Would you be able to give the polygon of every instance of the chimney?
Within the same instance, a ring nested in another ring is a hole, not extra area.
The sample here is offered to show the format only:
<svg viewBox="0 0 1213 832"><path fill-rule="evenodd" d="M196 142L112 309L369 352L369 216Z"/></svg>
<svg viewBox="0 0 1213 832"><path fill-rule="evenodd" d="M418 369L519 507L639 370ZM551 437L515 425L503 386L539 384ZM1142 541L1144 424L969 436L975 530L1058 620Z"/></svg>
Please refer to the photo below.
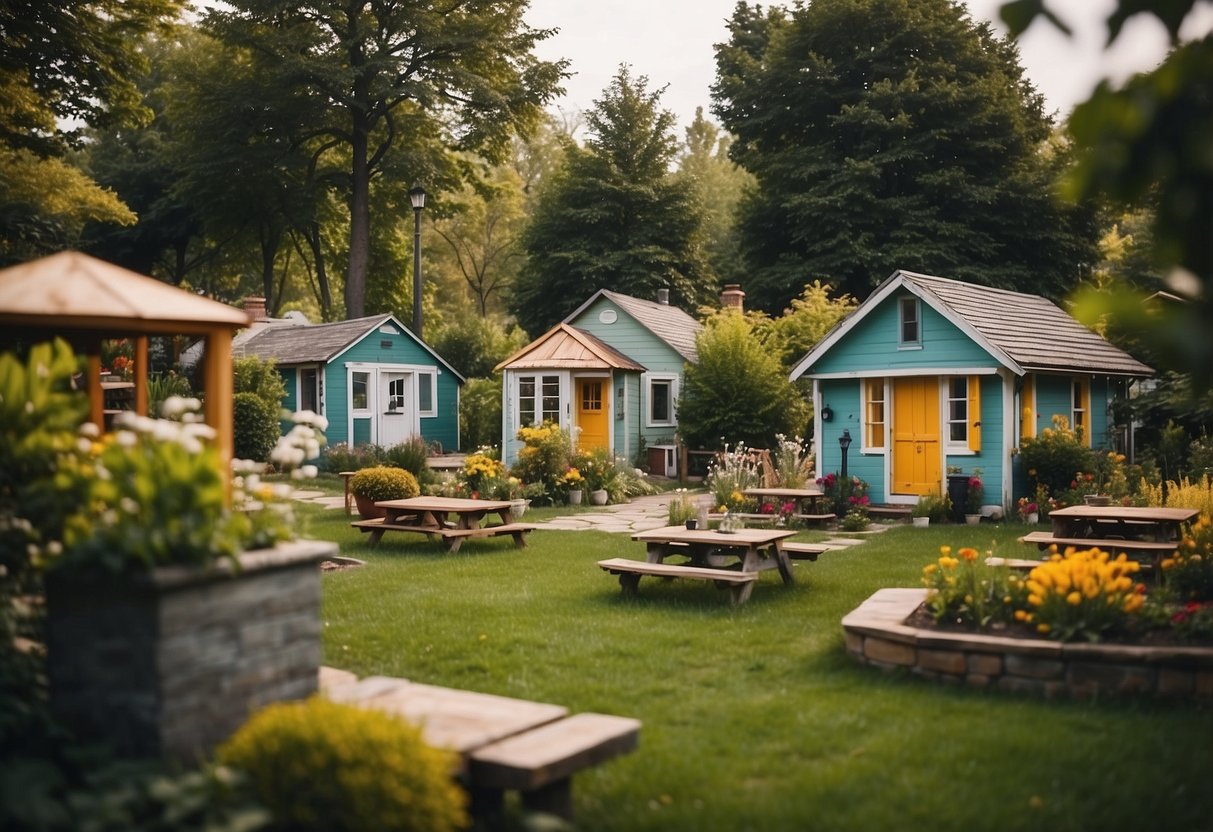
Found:
<svg viewBox="0 0 1213 832"><path fill-rule="evenodd" d="M264 297L248 296L243 299L243 309L249 317L250 323L261 322L269 320L266 310L266 300Z"/></svg>
<svg viewBox="0 0 1213 832"><path fill-rule="evenodd" d="M744 311L744 302L745 292L742 291L739 284L726 284L721 293L721 306L726 309L733 308L740 312Z"/></svg>
<svg viewBox="0 0 1213 832"><path fill-rule="evenodd" d="M661 305L669 305L669 288L659 288L657 291L657 303Z"/></svg>

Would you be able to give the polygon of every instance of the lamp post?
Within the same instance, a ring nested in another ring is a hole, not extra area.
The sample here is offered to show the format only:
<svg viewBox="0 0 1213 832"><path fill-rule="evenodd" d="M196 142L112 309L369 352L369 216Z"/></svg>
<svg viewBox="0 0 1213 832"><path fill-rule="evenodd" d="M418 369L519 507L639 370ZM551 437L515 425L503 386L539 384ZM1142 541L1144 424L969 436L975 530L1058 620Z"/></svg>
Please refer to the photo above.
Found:
<svg viewBox="0 0 1213 832"><path fill-rule="evenodd" d="M423 339L422 330L422 286L420 240L421 224L421 213L426 201L426 191L418 183L409 192L409 197L414 213L415 220L414 235L413 303L413 332L419 339Z"/></svg>
<svg viewBox="0 0 1213 832"><path fill-rule="evenodd" d="M845 479L848 475L847 460L848 450L852 442L852 438L848 429L844 429L839 439L839 444L841 451L841 457L840 476Z"/></svg>

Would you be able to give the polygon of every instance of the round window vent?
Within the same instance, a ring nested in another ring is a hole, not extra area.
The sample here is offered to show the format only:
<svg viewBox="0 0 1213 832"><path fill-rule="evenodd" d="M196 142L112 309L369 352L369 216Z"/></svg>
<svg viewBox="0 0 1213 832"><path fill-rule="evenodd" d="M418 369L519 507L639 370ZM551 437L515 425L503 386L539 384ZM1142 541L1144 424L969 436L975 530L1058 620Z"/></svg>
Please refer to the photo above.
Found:
<svg viewBox="0 0 1213 832"><path fill-rule="evenodd" d="M617 321L618 316L616 311L612 309L604 309L600 313L598 317L601 323L608 324L612 324Z"/></svg>

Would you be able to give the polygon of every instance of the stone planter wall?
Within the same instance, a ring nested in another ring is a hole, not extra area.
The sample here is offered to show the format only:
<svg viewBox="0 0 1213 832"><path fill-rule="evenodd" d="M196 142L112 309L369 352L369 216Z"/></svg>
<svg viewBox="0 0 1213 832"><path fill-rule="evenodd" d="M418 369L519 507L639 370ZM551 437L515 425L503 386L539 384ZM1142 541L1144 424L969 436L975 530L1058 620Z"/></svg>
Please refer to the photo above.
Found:
<svg viewBox="0 0 1213 832"><path fill-rule="evenodd" d="M910 626L904 623L925 598L926 589L882 589L842 619L848 653L862 663L890 670L900 669L941 682L1037 694L1052 697L1088 698L1103 695L1135 695L1213 699L1213 647L1160 647L1075 643L946 632Z"/></svg>
<svg viewBox="0 0 1213 832"><path fill-rule="evenodd" d="M208 570L180 567L161 568L148 575L89 578L52 574L47 581L47 643L51 704L57 715L85 738L103 740L124 754L167 757L192 763L234 732L254 710L274 701L305 698L315 692L321 655L320 561L336 554L337 545L318 541L297 541L241 555L242 570L235 574L227 563Z"/></svg>

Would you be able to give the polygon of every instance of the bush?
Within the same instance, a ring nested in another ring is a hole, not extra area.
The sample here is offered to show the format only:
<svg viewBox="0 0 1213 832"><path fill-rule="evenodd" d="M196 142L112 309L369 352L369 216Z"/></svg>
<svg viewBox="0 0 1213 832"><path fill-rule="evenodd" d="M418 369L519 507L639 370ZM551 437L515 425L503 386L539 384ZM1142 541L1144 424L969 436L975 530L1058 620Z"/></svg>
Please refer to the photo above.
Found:
<svg viewBox="0 0 1213 832"><path fill-rule="evenodd" d="M856 507L863 507L865 511L870 502L867 492L870 484L856 476L841 477L836 473L832 472L816 480L816 484L821 488L830 507L830 511L839 517L843 517Z"/></svg>
<svg viewBox="0 0 1213 832"><path fill-rule="evenodd" d="M1008 567L990 567L980 560L978 551L970 547L961 548L953 558L951 546L941 546L938 561L923 567L923 583L928 589L926 607L938 622L984 629L997 622L1008 623L1013 619L1015 609L1022 606L1027 594L1019 575L1012 575Z"/></svg>
<svg viewBox="0 0 1213 832"><path fill-rule="evenodd" d="M237 395L241 393L254 393L277 413L286 395L285 383L273 360L264 360L254 357L233 359L233 392Z"/></svg>
<svg viewBox="0 0 1213 832"><path fill-rule="evenodd" d="M233 397L233 456L238 459L245 459L257 462L266 462L281 435L281 429L278 417L278 406L269 404L253 392L240 392Z"/></svg>
<svg viewBox="0 0 1213 832"><path fill-rule="evenodd" d="M464 448L470 448L486 446L500 446L502 441L502 385L500 379L488 378L474 378L467 381L463 386L460 393L460 440Z"/></svg>
<svg viewBox="0 0 1213 832"><path fill-rule="evenodd" d="M679 488L673 492L668 508L667 520L670 526L683 525L686 520L698 518L698 511L695 502L686 488Z"/></svg>
<svg viewBox="0 0 1213 832"><path fill-rule="evenodd" d="M517 436L525 445L519 451L517 460L511 471L512 475L525 484L542 484L546 493L554 498L567 492L568 486L563 479L571 466L572 448L568 435L558 426L546 421L541 427L525 427L519 430Z"/></svg>
<svg viewBox="0 0 1213 832"><path fill-rule="evenodd" d="M1139 571L1141 565L1121 553L1113 560L1107 552L1093 548L1086 550L1068 550L1064 556L1054 553L1047 562L1031 570L1026 581L1028 605L1016 613L1016 618L1034 627L1038 632L1063 641L1069 641L1081 637L1089 641L1097 641L1107 632L1125 632L1132 623L1132 616L1143 607L1145 587L1130 577Z"/></svg>
<svg viewBox="0 0 1213 832"><path fill-rule="evenodd" d="M718 454L705 479L705 484L713 496L713 506L718 509L723 506L732 511L740 511L750 506L751 500L743 494L746 489L759 486L761 482L757 461L743 443L739 443L731 452L726 444L724 451Z"/></svg>
<svg viewBox="0 0 1213 832"><path fill-rule="evenodd" d="M351 494L375 502L386 500L406 499L418 496L420 492L419 483L412 473L403 469L384 466L377 466L360 470L352 477L349 484Z"/></svg>
<svg viewBox="0 0 1213 832"><path fill-rule="evenodd" d="M585 488L591 491L600 490L611 491L616 477L616 469L614 460L609 450L605 448L595 448L588 451L580 451L575 454L572 465L579 470L585 480Z"/></svg>
<svg viewBox="0 0 1213 832"><path fill-rule="evenodd" d="M1053 418L1053 427L1043 429L1038 437L1023 439L1020 450L1020 459L1034 492L1037 483L1043 484L1051 496L1057 496L1070 489L1078 473L1093 471L1094 463L1092 452L1081 442L1079 437L1069 426L1068 420L1056 414Z"/></svg>
<svg viewBox="0 0 1213 832"><path fill-rule="evenodd" d="M397 444L383 449L379 452L380 462L389 466L402 468L412 473L421 484L436 481L436 476L428 464L429 448L423 437L416 436Z"/></svg>
<svg viewBox="0 0 1213 832"><path fill-rule="evenodd" d="M1167 589L1182 601L1207 602L1213 601L1213 523L1208 515L1203 515L1194 523L1173 555L1162 560L1161 567Z"/></svg>
<svg viewBox="0 0 1213 832"><path fill-rule="evenodd" d="M382 712L360 709L316 698L300 703L278 703L259 711L218 750L219 760L245 773L257 798L270 809L278 828L297 830L410 830L438 832L463 828L467 825L463 794L450 775L455 762L452 754L426 745L418 728Z"/></svg>
<svg viewBox="0 0 1213 832"><path fill-rule="evenodd" d="M358 471L362 469L379 465L383 462L383 452L379 447L371 444L352 446L345 443L337 443L326 448L321 456L320 467L327 472L335 474L346 471Z"/></svg>

